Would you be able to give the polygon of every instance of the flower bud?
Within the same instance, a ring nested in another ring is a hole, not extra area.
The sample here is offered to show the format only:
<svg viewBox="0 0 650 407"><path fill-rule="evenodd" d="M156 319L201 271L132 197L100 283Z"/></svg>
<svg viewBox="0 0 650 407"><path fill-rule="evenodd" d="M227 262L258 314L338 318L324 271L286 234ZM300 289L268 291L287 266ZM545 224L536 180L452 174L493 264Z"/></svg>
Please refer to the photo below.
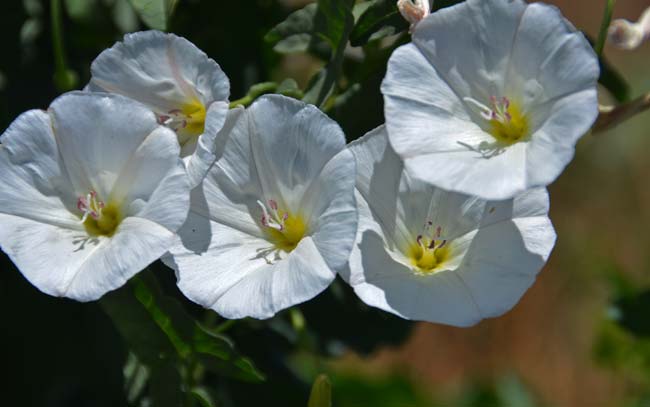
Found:
<svg viewBox="0 0 650 407"><path fill-rule="evenodd" d="M412 32L415 27L419 22L430 14L430 9L429 0L398 0L397 5L400 12L405 19L410 23L410 27L409 31Z"/></svg>
<svg viewBox="0 0 650 407"><path fill-rule="evenodd" d="M612 44L621 49L630 50L634 49L641 45L642 42L650 38L650 8L647 8L636 23L623 19L614 20L611 24L608 31L608 39Z"/></svg>

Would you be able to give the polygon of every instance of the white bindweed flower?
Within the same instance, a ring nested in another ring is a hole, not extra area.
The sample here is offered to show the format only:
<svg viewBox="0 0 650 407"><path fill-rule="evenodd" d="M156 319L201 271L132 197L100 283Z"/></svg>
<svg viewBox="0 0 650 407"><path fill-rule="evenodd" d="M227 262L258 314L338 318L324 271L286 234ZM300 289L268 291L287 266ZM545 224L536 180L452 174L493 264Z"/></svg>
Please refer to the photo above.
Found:
<svg viewBox="0 0 650 407"><path fill-rule="evenodd" d="M382 85L385 102L386 125L391 144L414 176L439 187L488 199L508 199L532 187L546 186L555 180L572 158L577 140L588 131L598 114L596 83L599 73L598 61L587 40L567 22L556 8L539 3L528 5L520 0L469 0L430 15L418 24L412 36L413 42L397 49L389 60L387 74Z"/></svg>
<svg viewBox="0 0 650 407"><path fill-rule="evenodd" d="M175 135L171 130L159 125L154 114L143 105L119 95L97 94L74 92L57 98L47 111L33 110L20 115L0 138L0 246L27 279L40 290L50 295L67 297L81 301L95 300L107 292L120 287L131 277L165 253L175 241L175 233L188 216L190 187L185 168L178 156L179 148Z"/></svg>
<svg viewBox="0 0 650 407"><path fill-rule="evenodd" d="M192 192L190 215L179 233L183 243L169 250L173 258L165 261L177 270L178 286L188 298L229 318L269 318L278 311L313 298L327 287L347 262L356 235L357 219L354 186L355 162L351 153L346 149L344 136L339 126L315 107L286 97L276 95L262 97L243 113L235 111L230 116L241 115L239 120L230 117L224 128L234 126L217 150L218 158L200 187Z"/></svg>
<svg viewBox="0 0 650 407"><path fill-rule="evenodd" d="M498 316L511 309L534 281L537 273L545 263L555 243L556 236L548 215L548 196L544 188L533 189L507 201L486 201L479 198L442 190L412 177L404 170L402 162L389 145L384 126L380 127L349 146L357 162L356 188L359 213L359 228L355 245L350 258L349 269L341 274L364 302L407 319L435 322L458 326L469 326L484 318Z"/></svg>
<svg viewBox="0 0 650 407"><path fill-rule="evenodd" d="M645 41L650 39L650 7L643 12L638 21L634 23L624 19L613 20L608 30L608 41L620 49L631 50L637 48Z"/></svg>
<svg viewBox="0 0 650 407"><path fill-rule="evenodd" d="M99 55L91 65L92 78L88 90L123 94L146 105L156 113L160 122L176 132L181 148L181 156L185 161L192 186L199 185L215 158L214 150L218 132L223 126L229 106L230 85L228 79L217 63L186 39L177 36L156 31L148 31L125 35L124 42L119 42Z"/></svg>

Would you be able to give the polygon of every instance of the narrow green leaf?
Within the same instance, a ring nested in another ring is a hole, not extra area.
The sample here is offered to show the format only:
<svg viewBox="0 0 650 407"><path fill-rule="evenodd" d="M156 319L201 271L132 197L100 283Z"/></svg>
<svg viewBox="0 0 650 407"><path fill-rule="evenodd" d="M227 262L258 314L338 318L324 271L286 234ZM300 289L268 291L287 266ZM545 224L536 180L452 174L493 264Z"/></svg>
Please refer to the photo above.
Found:
<svg viewBox="0 0 650 407"><path fill-rule="evenodd" d="M191 390L192 397L199 403L201 407L217 407L217 405L214 398L209 390L203 387L196 387Z"/></svg>
<svg viewBox="0 0 650 407"><path fill-rule="evenodd" d="M358 19L350 36L350 42L352 46L362 46L369 42L406 31L409 27L408 23L401 15L397 6L397 1L393 0L371 0L370 4ZM432 12L460 3L462 0L436 0L433 5Z"/></svg>
<svg viewBox="0 0 650 407"><path fill-rule="evenodd" d="M314 21L317 9L317 3L307 5L303 8L298 10L291 14L282 22L269 31L264 38L266 42L274 46L276 52L283 53L304 52L308 50L314 41L313 32L314 34Z"/></svg>
<svg viewBox="0 0 650 407"><path fill-rule="evenodd" d="M178 1L179 0L129 0L136 12L144 23L150 28L165 31L169 28L169 21Z"/></svg>
<svg viewBox="0 0 650 407"><path fill-rule="evenodd" d="M134 353L130 352L123 369L124 377L124 384L127 400L131 406L136 404L136 403L142 396L149 378L149 369L138 360Z"/></svg>
<svg viewBox="0 0 650 407"><path fill-rule="evenodd" d="M325 374L320 374L316 379L313 384L308 404L308 407L332 407L332 392L331 383L329 379Z"/></svg>
<svg viewBox="0 0 650 407"><path fill-rule="evenodd" d="M176 353L172 344L152 319L148 312L135 297L131 286L127 285L117 290L109 293L99 301L104 311L108 314L116 328L125 341L129 348L141 362L149 366L157 366L174 357Z"/></svg>
<svg viewBox="0 0 650 407"><path fill-rule="evenodd" d="M354 0L319 0L315 23L315 33L329 43L332 48L332 57L323 69L310 81L310 85L302 101L321 107L332 93L342 70L345 48L354 25L354 17L352 13Z"/></svg>
<svg viewBox="0 0 650 407"><path fill-rule="evenodd" d="M222 335L214 333L198 324L197 325L198 329L195 334L194 345L195 350L206 369L235 378L251 382L261 382L266 380L264 374L260 372L248 358L242 356L236 351L233 343L226 337Z"/></svg>
<svg viewBox="0 0 650 407"><path fill-rule="evenodd" d="M145 275L137 276L132 279L133 288L137 299L148 312L158 326L165 334L169 340L173 345L181 358L186 358L191 352L191 346L186 342L187 338L191 338L192 327L193 321L185 313L175 301L162 296L152 276Z"/></svg>
<svg viewBox="0 0 650 407"><path fill-rule="evenodd" d="M393 0L373 0L370 5L366 10L359 18L350 35L350 42L352 46L359 46L364 45L369 41L381 38L401 32L407 29L409 25L401 15L397 7L397 2Z"/></svg>

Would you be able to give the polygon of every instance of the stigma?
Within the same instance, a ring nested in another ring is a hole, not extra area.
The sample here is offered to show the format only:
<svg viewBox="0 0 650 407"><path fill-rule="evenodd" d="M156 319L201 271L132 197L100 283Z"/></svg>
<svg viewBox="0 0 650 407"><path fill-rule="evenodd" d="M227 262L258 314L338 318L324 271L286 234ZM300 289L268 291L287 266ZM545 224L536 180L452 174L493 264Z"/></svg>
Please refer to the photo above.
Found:
<svg viewBox="0 0 650 407"><path fill-rule="evenodd" d="M409 255L412 264L418 272L428 274L436 271L444 262L448 256L448 248L447 241L442 234L442 229L439 225L434 228L432 221L427 221L424 226L422 233L417 235L414 244L411 245Z"/></svg>
<svg viewBox="0 0 650 407"><path fill-rule="evenodd" d="M306 225L300 216L288 212L279 208L277 201L271 199L267 201L268 207L259 200L257 202L262 211L261 219L261 223L270 241L274 244L277 249L289 252L293 250L304 236L306 232Z"/></svg>
<svg viewBox="0 0 650 407"><path fill-rule="evenodd" d="M491 96L489 102L489 107L472 98L466 97L462 99L477 108L481 117L488 122L489 128L489 133L498 141L507 144L512 144L522 140L528 135L529 130L528 119L522 112L518 105L505 96L498 97Z"/></svg>

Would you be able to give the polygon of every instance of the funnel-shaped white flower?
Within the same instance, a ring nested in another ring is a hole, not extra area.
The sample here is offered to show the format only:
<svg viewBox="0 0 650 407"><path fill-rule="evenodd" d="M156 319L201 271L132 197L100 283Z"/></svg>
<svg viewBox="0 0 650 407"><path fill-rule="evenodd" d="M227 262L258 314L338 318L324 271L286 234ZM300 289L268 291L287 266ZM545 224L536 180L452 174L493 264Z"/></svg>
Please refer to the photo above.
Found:
<svg viewBox="0 0 650 407"><path fill-rule="evenodd" d="M217 63L186 39L177 36L156 31L148 31L125 35L124 42L119 42L99 55L91 65L92 78L88 90L122 94L145 104L157 114L159 121L176 132L181 146L181 155L186 163L191 183L194 187L199 184L215 158L213 153L218 132L222 128L228 111L230 87L228 79Z"/></svg>
<svg viewBox="0 0 650 407"><path fill-rule="evenodd" d="M169 251L174 257L165 261L176 269L180 289L188 298L229 318L268 318L281 310L314 297L327 287L347 262L356 233L357 217L354 190L355 161L350 151L346 150L344 136L338 125L315 107L278 95L261 97L236 120L234 126L217 150L218 158L201 185L192 192L190 216L179 232L182 243Z"/></svg>
<svg viewBox="0 0 650 407"><path fill-rule="evenodd" d="M189 206L189 183L183 163L178 157L179 149L174 132L158 124L155 115L143 105L122 96L76 92L57 98L47 111L33 110L20 115L0 138L0 246L29 281L44 293L85 301L97 299L107 292L121 286L131 277L165 253L174 242L175 234L186 218Z"/></svg>
<svg viewBox="0 0 650 407"><path fill-rule="evenodd" d="M470 0L439 11L420 21L413 33L413 42L397 49L391 57L382 89L385 101L386 124L391 144L415 177L445 189L479 196L485 199L508 199L532 187L546 186L555 180L572 158L577 140L588 131L598 114L596 84L599 73L598 61L587 40L566 21L555 7L538 3L528 5L520 0Z"/></svg>
<svg viewBox="0 0 650 407"><path fill-rule="evenodd" d="M498 316L511 309L534 281L536 275L546 261L554 245L556 236L548 216L548 195L543 188L530 190L511 200L491 202L457 193L447 192L411 177L403 168L402 162L388 144L385 129L380 127L349 146L357 162L357 199L359 211L359 228L356 242L350 258L349 269L341 274L364 302L408 319L436 322L458 326L470 326L483 318Z"/></svg>

